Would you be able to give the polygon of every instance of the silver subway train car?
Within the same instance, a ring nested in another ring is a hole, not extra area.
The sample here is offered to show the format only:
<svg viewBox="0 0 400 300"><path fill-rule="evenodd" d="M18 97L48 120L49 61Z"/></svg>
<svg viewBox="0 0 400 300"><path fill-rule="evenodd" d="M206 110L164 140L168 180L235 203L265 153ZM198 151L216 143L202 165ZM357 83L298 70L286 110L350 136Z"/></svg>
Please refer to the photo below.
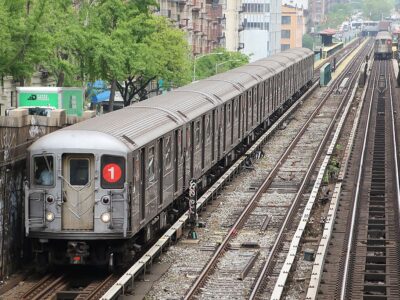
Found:
<svg viewBox="0 0 400 300"><path fill-rule="evenodd" d="M377 59L390 59L393 57L392 44L392 38L391 34L387 31L379 31L375 39L374 50L374 57Z"/></svg>
<svg viewBox="0 0 400 300"><path fill-rule="evenodd" d="M242 146L254 138L258 127L267 127L288 102L293 102L312 83L314 68L313 52L303 48L296 48L185 86L161 96L155 97L114 112L73 125L43 137L31 145L28 151L28 162L29 178L25 188L25 223L26 235L32 240L37 257L55 263L113 265L116 258L130 257L160 229L164 227L176 217L177 208L185 205L184 195L192 178L197 179L201 186L205 186L221 167L232 162Z"/></svg>

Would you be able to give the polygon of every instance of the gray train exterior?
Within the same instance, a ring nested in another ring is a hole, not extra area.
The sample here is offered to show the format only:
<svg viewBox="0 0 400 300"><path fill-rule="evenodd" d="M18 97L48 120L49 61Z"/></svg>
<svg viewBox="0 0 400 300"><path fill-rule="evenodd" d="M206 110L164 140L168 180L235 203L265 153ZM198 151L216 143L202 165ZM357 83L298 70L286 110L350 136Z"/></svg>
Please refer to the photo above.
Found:
<svg viewBox="0 0 400 300"><path fill-rule="evenodd" d="M391 59L393 55L392 46L392 37L390 33L386 31L379 31L375 39L374 50L374 54L375 58L380 59Z"/></svg>
<svg viewBox="0 0 400 300"><path fill-rule="evenodd" d="M190 179L195 178L204 181L211 169L223 161L234 159L236 146L253 137L255 128L268 124L271 117L285 104L311 84L314 70L313 52L304 48L296 48L185 86L161 96L155 97L114 112L73 125L43 137L30 146L28 158L29 181L25 191L25 219L26 235L37 243L38 252L49 253L52 260L59 262L100 264L106 262L117 252L131 252L135 245L125 242L136 239L135 235L140 231L146 240L151 237L154 226L161 228L167 224L167 212L174 200L183 195ZM43 176L37 173L44 170L51 171Z"/></svg>

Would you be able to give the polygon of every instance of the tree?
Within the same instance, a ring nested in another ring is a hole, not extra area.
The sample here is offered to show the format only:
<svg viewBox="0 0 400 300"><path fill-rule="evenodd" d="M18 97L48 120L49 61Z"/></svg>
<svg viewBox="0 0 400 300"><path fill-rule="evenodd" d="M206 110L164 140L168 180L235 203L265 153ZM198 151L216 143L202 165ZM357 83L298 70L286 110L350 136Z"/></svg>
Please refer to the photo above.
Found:
<svg viewBox="0 0 400 300"><path fill-rule="evenodd" d="M117 82L117 86L124 100L124 104L128 105L133 101L140 101L146 99L151 91L148 88L150 82L161 80L172 86L179 86L189 81L190 65L188 58L189 49L183 32L171 26L170 21L165 18L152 15L148 16L142 14L126 23L126 27L124 31L133 38L126 46L127 59L125 65L125 73L128 75L123 82Z"/></svg>
<svg viewBox="0 0 400 300"><path fill-rule="evenodd" d="M336 28L342 23L350 18L353 12L353 9L352 4L347 3L345 4L337 4L333 5L330 11L327 16L327 19L325 27L334 28Z"/></svg>
<svg viewBox="0 0 400 300"><path fill-rule="evenodd" d="M0 76L3 78L8 73L8 69L13 51L11 36L8 26L9 21L7 12L5 9L4 0L0 0L0 42L1 40L0 47Z"/></svg>
<svg viewBox="0 0 400 300"><path fill-rule="evenodd" d="M390 12L394 7L394 1L392 0L382 0L378 1L374 0L364 0L363 7L363 11L364 15L371 18L371 20L375 20L378 21L382 19L382 17L390 16Z"/></svg>
<svg viewBox="0 0 400 300"><path fill-rule="evenodd" d="M0 48L5 55L2 61L0 69L3 75L5 74L13 76L14 79L20 81L20 85L24 85L26 79L31 77L34 71L36 66L49 57L49 35L44 26L43 20L46 9L47 1L31 0L17 0L13 1L1 0L0 5L2 8L1 12L5 17L6 23L2 23L0 30L5 38L5 45Z"/></svg>
<svg viewBox="0 0 400 300"><path fill-rule="evenodd" d="M87 64L89 77L93 79L100 78L109 81L111 85L110 107L112 110L114 91L118 88L124 99L124 104L129 105L133 99L141 100L147 98L148 92L148 83L154 80L162 79L166 81L172 81L178 84L184 81L189 69L187 45L182 31L172 27L167 19L153 15L150 10L156 3L150 0L129 1L117 0L97 1L93 7L88 26L91 32L90 53Z"/></svg>
<svg viewBox="0 0 400 300"><path fill-rule="evenodd" d="M214 55L207 55L198 58L191 63L196 63L196 79L200 79L209 77L216 74L217 72L220 73L240 66L248 63L250 57L240 52L232 52L228 51L224 48L217 48L213 51Z"/></svg>
<svg viewBox="0 0 400 300"><path fill-rule="evenodd" d="M81 68L84 57L81 52L85 50L85 43L87 36L84 30L84 22L79 14L79 10L73 9L70 0L54 0L49 3L46 24L46 28L51 37L50 41L52 53L48 59L43 63L44 67L50 71L51 75L55 77L57 81L57 86L61 87L65 85L72 86L81 84L84 79Z"/></svg>
<svg viewBox="0 0 400 300"><path fill-rule="evenodd" d="M304 34L302 38L302 47L309 48L307 49L313 50L313 45L314 41L313 37L309 34Z"/></svg>

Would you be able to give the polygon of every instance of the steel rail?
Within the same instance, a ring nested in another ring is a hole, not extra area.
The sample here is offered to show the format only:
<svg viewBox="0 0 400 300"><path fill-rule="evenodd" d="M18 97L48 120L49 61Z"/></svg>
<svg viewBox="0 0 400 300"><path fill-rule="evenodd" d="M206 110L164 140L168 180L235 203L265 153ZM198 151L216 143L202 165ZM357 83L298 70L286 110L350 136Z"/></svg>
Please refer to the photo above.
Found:
<svg viewBox="0 0 400 300"><path fill-rule="evenodd" d="M244 223L249 215L264 192L267 189L278 172L281 166L298 142L308 127L311 122L319 112L331 94L335 90L335 86L333 83L320 103L300 130L276 164L263 183L251 198L248 204L242 213L238 218L210 260L200 274L183 299L189 299L195 295L197 291L203 284L209 273L215 266L222 255L225 251L231 238L234 236ZM339 77L335 79L335 83L341 81L347 73L348 68L347 67Z"/></svg>
<svg viewBox="0 0 400 300"><path fill-rule="evenodd" d="M372 108L373 100L375 94L373 91L371 94L367 120L366 125L366 130L364 134L363 143L361 154L360 163L358 171L356 189L354 199L354 204L352 209L352 213L349 239L347 245L347 249L345 259L345 263L343 275L341 283L341 292L340 299L345 300L346 294L346 288L349 270L350 259L350 255L352 248L354 237L356 218L357 211L358 211L361 181L364 168L365 159L365 155L366 151L370 125ZM376 80L380 73L380 64L378 72L375 71L372 88L374 92Z"/></svg>
<svg viewBox="0 0 400 300"><path fill-rule="evenodd" d="M353 77L343 98L348 99L346 105L343 109L338 123L325 155L319 168L317 178L314 183L313 188L303 211L301 219L296 229L294 237L291 241L286 258L271 295L271 299L281 299L287 281L290 275L291 269L295 261L295 256L299 248L302 237L306 230L306 226L312 216L311 212L317 197L323 181L323 177L327 169L329 161L330 161L336 144L347 120L357 89L357 83L361 75L359 74ZM304 195L296 194L302 196Z"/></svg>
<svg viewBox="0 0 400 300"><path fill-rule="evenodd" d="M394 111L395 111L393 102L392 87L391 72L389 72L389 94L391 106L392 131L393 141L394 158L395 162L394 166L395 166L396 187L397 199L397 205L398 213L400 213L400 180L399 175L398 158L397 143L397 139L395 121Z"/></svg>
<svg viewBox="0 0 400 300"><path fill-rule="evenodd" d="M49 275L40 281L26 293L23 295L22 299L38 300L46 298L45 296L53 289L57 290L62 286L66 285L67 281L66 280L66 276L62 275L56 278L55 277L54 275ZM50 281L51 279L51 281L46 287L45 284ZM43 290L41 288L44 286Z"/></svg>
<svg viewBox="0 0 400 300"><path fill-rule="evenodd" d="M349 88L341 102L325 133L325 134L309 167L307 172L303 179L300 187L292 203L279 232L274 244L265 262L262 270L253 288L249 298L251 300L255 299L265 283L264 279L268 274L272 267L273 259L276 255L280 245L285 237L285 230L292 218L299 201L308 183L309 179L313 173L315 166L318 162L334 127L337 119L340 114L350 92ZM328 98L335 88L335 84L339 84L348 74L349 71L355 66L359 68L360 64L356 65L357 61L361 59L364 53L368 48L368 42L354 60L346 68L340 76L336 79L334 84L332 84L332 90L325 96ZM354 83L357 77L357 72L352 72L351 83Z"/></svg>

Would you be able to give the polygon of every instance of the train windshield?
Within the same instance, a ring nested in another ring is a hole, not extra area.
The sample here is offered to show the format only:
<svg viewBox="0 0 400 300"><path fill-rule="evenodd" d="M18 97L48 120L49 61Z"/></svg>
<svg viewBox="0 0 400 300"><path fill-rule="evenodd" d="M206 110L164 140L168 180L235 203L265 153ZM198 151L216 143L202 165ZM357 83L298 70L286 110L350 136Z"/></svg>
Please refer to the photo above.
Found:
<svg viewBox="0 0 400 300"><path fill-rule="evenodd" d="M47 155L45 156L38 156L34 157L33 172L34 170L34 184L44 186L53 186L54 182L54 167L53 156Z"/></svg>
<svg viewBox="0 0 400 300"><path fill-rule="evenodd" d="M70 176L69 181L71 185L78 186L85 186L89 181L89 159L83 158L74 158L70 159Z"/></svg>

